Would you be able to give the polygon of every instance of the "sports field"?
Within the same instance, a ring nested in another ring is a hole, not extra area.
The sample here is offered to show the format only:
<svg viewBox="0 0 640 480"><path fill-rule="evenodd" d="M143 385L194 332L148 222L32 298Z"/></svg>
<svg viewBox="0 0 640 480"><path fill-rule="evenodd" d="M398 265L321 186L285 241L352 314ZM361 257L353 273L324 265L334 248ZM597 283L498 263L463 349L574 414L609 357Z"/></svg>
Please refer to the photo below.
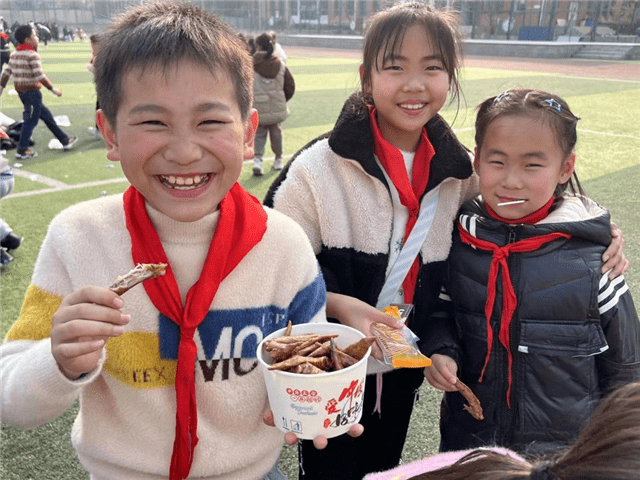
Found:
<svg viewBox="0 0 640 480"><path fill-rule="evenodd" d="M473 148L474 107L485 98L515 86L538 88L557 93L566 99L574 112L581 117L577 150L577 171L587 193L612 211L613 220L622 228L626 241L625 252L633 264L626 277L636 301L640 305L640 126L637 120L640 110L640 62L542 61L477 58L469 58L462 72L463 99L460 107L451 104L443 113L468 147ZM16 184L13 194L0 201L0 214L25 241L0 278L1 319L0 334L3 338L18 315L41 241L53 216L68 205L103 195L121 192L128 186L119 165L108 161L102 141L91 136L86 129L94 124L95 96L92 78L85 66L91 56L89 43L59 43L40 48L44 69L55 86L62 89L64 95L58 99L45 90L44 101L54 114L68 116L72 126L62 128L80 139L73 151L49 150L47 145L52 136L42 123L34 133L36 158L22 161L19 168L15 164ZM357 71L359 57L357 52L292 48L287 49L290 69L296 81L296 92L289 104L291 114L284 126L285 154L289 156L314 137L331 129L344 100L359 86ZM3 426L0 447L0 478L9 480L38 479L88 479L87 475L78 463L70 445L69 430L78 407L74 407L62 417L34 430L27 431ZM437 418L439 394L423 385L405 451L405 460L412 460L436 451L438 444ZM261 199L277 173L270 171L271 157L263 177L251 177L251 163L245 165L239 182ZM17 96L9 94L10 84L1 97L0 111L16 120L21 118L22 106ZM291 480L297 478L296 449L284 448L281 465ZM14 163L14 151L9 151L6 156Z"/></svg>

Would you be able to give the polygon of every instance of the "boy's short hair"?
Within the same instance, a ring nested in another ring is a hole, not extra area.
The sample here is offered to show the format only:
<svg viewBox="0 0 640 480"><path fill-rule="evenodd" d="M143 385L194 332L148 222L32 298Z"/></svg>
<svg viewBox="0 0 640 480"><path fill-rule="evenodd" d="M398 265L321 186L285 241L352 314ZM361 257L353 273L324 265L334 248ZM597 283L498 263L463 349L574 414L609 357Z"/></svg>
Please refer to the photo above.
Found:
<svg viewBox="0 0 640 480"><path fill-rule="evenodd" d="M17 28L14 34L15 38L18 43L23 44L27 38L29 38L33 33L33 29L31 26L27 24L28 25L22 25Z"/></svg>
<svg viewBox="0 0 640 480"><path fill-rule="evenodd" d="M115 19L108 29L100 35L100 47L95 60L95 80L98 100L103 113L114 128L118 110L123 99L122 85L125 74L139 67L143 76L146 69L159 68L167 71L183 60L195 62L210 70L212 74L225 73L235 86L237 100L243 121L247 118L253 102L253 64L246 47L233 29L220 19L188 3L162 1L144 4L130 9Z"/></svg>

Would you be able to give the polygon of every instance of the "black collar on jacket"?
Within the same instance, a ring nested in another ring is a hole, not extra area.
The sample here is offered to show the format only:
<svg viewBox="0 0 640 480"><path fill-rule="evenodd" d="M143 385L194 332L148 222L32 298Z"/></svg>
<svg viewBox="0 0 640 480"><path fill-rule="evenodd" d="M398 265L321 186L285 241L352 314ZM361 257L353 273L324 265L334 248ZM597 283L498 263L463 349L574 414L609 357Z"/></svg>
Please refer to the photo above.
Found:
<svg viewBox="0 0 640 480"><path fill-rule="evenodd" d="M366 96L361 92L354 92L347 100L332 131L319 136L312 140L298 151L269 188L263 202L267 206L272 207L275 193L279 186L286 177L289 166L300 154L318 141L329 138L329 145L334 152L342 157L357 161L368 174L378 179L389 188L386 179L381 169L374 158L374 147L373 134L370 124ZM425 193L434 188L447 178L465 179L471 176L473 172L469 155L469 150L461 144L450 127L440 115L436 115L426 124L427 134L436 152L431 162L429 179Z"/></svg>
<svg viewBox="0 0 640 480"><path fill-rule="evenodd" d="M329 139L329 144L333 151L343 157L355 160L360 163L366 172L387 184L384 174L374 158L374 144L373 133L370 125L367 98L362 92L356 92L350 96L345 103ZM464 179L472 176L472 169L468 149L461 144L452 130L446 122L440 115L435 115L426 125L427 135L433 146L436 153L431 162L430 171L430 176L426 191L429 191L449 177Z"/></svg>

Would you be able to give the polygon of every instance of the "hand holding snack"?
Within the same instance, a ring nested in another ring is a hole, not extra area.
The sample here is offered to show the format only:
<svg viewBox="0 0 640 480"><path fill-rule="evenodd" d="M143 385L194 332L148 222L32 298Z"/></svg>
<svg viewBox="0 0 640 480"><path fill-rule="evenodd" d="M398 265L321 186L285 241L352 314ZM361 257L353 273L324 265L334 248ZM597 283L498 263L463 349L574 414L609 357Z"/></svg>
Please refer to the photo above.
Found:
<svg viewBox="0 0 640 480"><path fill-rule="evenodd" d="M451 392L457 390L456 386L457 378L457 365L454 359L448 356L439 354L431 355L432 365L424 370L425 377L431 386L439 390Z"/></svg>
<svg viewBox="0 0 640 480"><path fill-rule="evenodd" d="M393 328L402 328L403 324L401 321L356 298L331 292L327 292L327 317L338 319L343 325L347 325L360 331L367 336L373 336L370 326L374 323L383 323L388 325ZM371 356L382 361L383 358L382 353L377 344L373 344Z"/></svg>
<svg viewBox="0 0 640 480"><path fill-rule="evenodd" d="M95 369L99 362L103 348L109 338L116 337L123 333L124 327L130 320L129 315L121 314L120 309L124 303L116 294L103 287L86 286L64 297L58 309L52 317L51 338L51 351L62 373L68 378L72 380Z"/></svg>
<svg viewBox="0 0 640 480"><path fill-rule="evenodd" d="M375 323L371 325L371 330L383 354L384 362L394 368L419 368L431 366L431 360L420 352L417 345L415 336L408 327L404 326L400 329L396 329L382 323ZM404 305L391 305L383 309L382 312L400 320L406 319L413 305L402 304Z"/></svg>
<svg viewBox="0 0 640 480"><path fill-rule="evenodd" d="M476 420L484 420L483 411L479 399L475 396L469 387L456 377L457 369L457 364L453 359L445 355L435 354L431 357L432 361L431 367L425 369L425 377L432 386L440 390L451 392L458 391L464 396L468 403L464 406L464 410L468 411Z"/></svg>
<svg viewBox="0 0 640 480"><path fill-rule="evenodd" d="M68 378L73 380L96 368L107 340L120 335L124 332L124 327L130 320L130 316L121 313L120 309L124 304L123 300L118 296L144 280L164 274L166 264L157 265L139 265L124 276L119 278L109 287L86 286L66 296L52 317L51 340L52 353L62 373Z"/></svg>

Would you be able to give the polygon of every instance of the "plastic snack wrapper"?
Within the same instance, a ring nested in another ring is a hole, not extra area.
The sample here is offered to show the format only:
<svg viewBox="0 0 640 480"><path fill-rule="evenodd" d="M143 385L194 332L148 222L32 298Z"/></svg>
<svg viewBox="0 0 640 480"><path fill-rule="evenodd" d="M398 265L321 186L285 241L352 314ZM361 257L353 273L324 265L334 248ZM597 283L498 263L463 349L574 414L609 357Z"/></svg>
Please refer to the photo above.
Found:
<svg viewBox="0 0 640 480"><path fill-rule="evenodd" d="M394 368L423 368L431 365L431 360L421 353L417 345L417 337L406 325L401 329L390 327L382 323L375 323L371 325L371 330L383 354L384 362ZM382 310L383 312L393 316L405 322L413 306L409 304L392 304Z"/></svg>

